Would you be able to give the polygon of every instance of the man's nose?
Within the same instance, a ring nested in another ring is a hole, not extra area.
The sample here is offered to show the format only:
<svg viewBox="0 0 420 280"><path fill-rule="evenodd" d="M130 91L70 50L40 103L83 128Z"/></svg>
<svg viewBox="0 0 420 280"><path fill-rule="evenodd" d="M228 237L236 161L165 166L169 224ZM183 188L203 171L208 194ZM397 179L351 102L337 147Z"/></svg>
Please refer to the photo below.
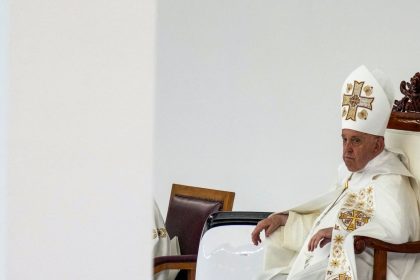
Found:
<svg viewBox="0 0 420 280"><path fill-rule="evenodd" d="M352 146L350 142L346 142L348 143L344 143L343 146L343 151L347 153L347 152L351 153L352 151Z"/></svg>

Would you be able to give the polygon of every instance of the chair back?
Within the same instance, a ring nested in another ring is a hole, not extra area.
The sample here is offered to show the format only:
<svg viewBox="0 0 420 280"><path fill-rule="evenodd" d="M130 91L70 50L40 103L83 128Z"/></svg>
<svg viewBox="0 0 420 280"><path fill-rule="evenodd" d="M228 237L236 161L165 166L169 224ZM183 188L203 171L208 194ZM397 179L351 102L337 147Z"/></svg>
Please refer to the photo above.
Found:
<svg viewBox="0 0 420 280"><path fill-rule="evenodd" d="M397 129L389 129L389 124L385 134L385 143L386 147L393 150L402 151L405 155L408 161L408 166L410 171L414 175L415 179L410 179L411 184L415 193L418 204L419 217L420 215L420 133L419 129L415 130L403 130L403 127L394 127Z"/></svg>
<svg viewBox="0 0 420 280"><path fill-rule="evenodd" d="M420 181L420 132L416 131L412 131L391 129L387 129L385 136L385 141L386 147L393 149L401 150L405 154L408 159L409 163L409 168L412 174L416 177L417 181Z"/></svg>
<svg viewBox="0 0 420 280"><path fill-rule="evenodd" d="M204 188L173 184L170 199L165 225L170 237L178 236L181 255L197 254L202 231L205 222L210 214L219 211L231 211L232 209L235 193L231 192Z"/></svg>

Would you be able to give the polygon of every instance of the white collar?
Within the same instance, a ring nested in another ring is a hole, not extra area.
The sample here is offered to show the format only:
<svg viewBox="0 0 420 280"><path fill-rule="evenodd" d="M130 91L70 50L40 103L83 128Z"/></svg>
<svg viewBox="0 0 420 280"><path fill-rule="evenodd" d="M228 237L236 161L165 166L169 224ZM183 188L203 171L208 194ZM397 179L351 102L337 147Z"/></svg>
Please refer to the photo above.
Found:
<svg viewBox="0 0 420 280"><path fill-rule="evenodd" d="M364 168L353 173L361 175L368 176L372 179L374 176L386 174L392 174L401 175L409 177L414 177L410 172L403 162L405 156L401 153L395 153L385 149L382 152L366 164ZM339 169L339 178L342 183L346 178L348 178L352 172L348 170L344 162L341 162Z"/></svg>

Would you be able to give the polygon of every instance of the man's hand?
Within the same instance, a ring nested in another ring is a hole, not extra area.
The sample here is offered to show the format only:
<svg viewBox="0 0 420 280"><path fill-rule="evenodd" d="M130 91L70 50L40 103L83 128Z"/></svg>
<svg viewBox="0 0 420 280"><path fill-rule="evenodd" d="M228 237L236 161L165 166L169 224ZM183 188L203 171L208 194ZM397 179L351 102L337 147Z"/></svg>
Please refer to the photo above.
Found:
<svg viewBox="0 0 420 280"><path fill-rule="evenodd" d="M287 220L288 216L287 214L276 214L260 221L256 226L251 235L252 241L254 245L258 245L261 241L260 236L260 232L264 230L265 230L265 236L267 237L272 233L278 228L281 226L284 226Z"/></svg>
<svg viewBox="0 0 420 280"><path fill-rule="evenodd" d="M319 244L321 248L331 241L332 236L332 232L333 228L331 227L329 228L325 228L320 230L315 234L313 235L308 244L308 251L314 251L314 250L318 245Z"/></svg>

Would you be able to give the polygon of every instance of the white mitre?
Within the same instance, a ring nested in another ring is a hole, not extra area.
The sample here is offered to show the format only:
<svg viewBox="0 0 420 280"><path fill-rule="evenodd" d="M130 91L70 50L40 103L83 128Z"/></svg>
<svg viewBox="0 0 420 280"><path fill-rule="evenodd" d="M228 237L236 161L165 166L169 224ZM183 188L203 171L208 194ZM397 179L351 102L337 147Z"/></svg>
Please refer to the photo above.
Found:
<svg viewBox="0 0 420 280"><path fill-rule="evenodd" d="M341 95L342 129L350 129L374 135L383 136L388 123L392 108L393 98L393 92L391 83L380 70L369 71L366 66L362 65L352 72L346 79L343 85Z"/></svg>

